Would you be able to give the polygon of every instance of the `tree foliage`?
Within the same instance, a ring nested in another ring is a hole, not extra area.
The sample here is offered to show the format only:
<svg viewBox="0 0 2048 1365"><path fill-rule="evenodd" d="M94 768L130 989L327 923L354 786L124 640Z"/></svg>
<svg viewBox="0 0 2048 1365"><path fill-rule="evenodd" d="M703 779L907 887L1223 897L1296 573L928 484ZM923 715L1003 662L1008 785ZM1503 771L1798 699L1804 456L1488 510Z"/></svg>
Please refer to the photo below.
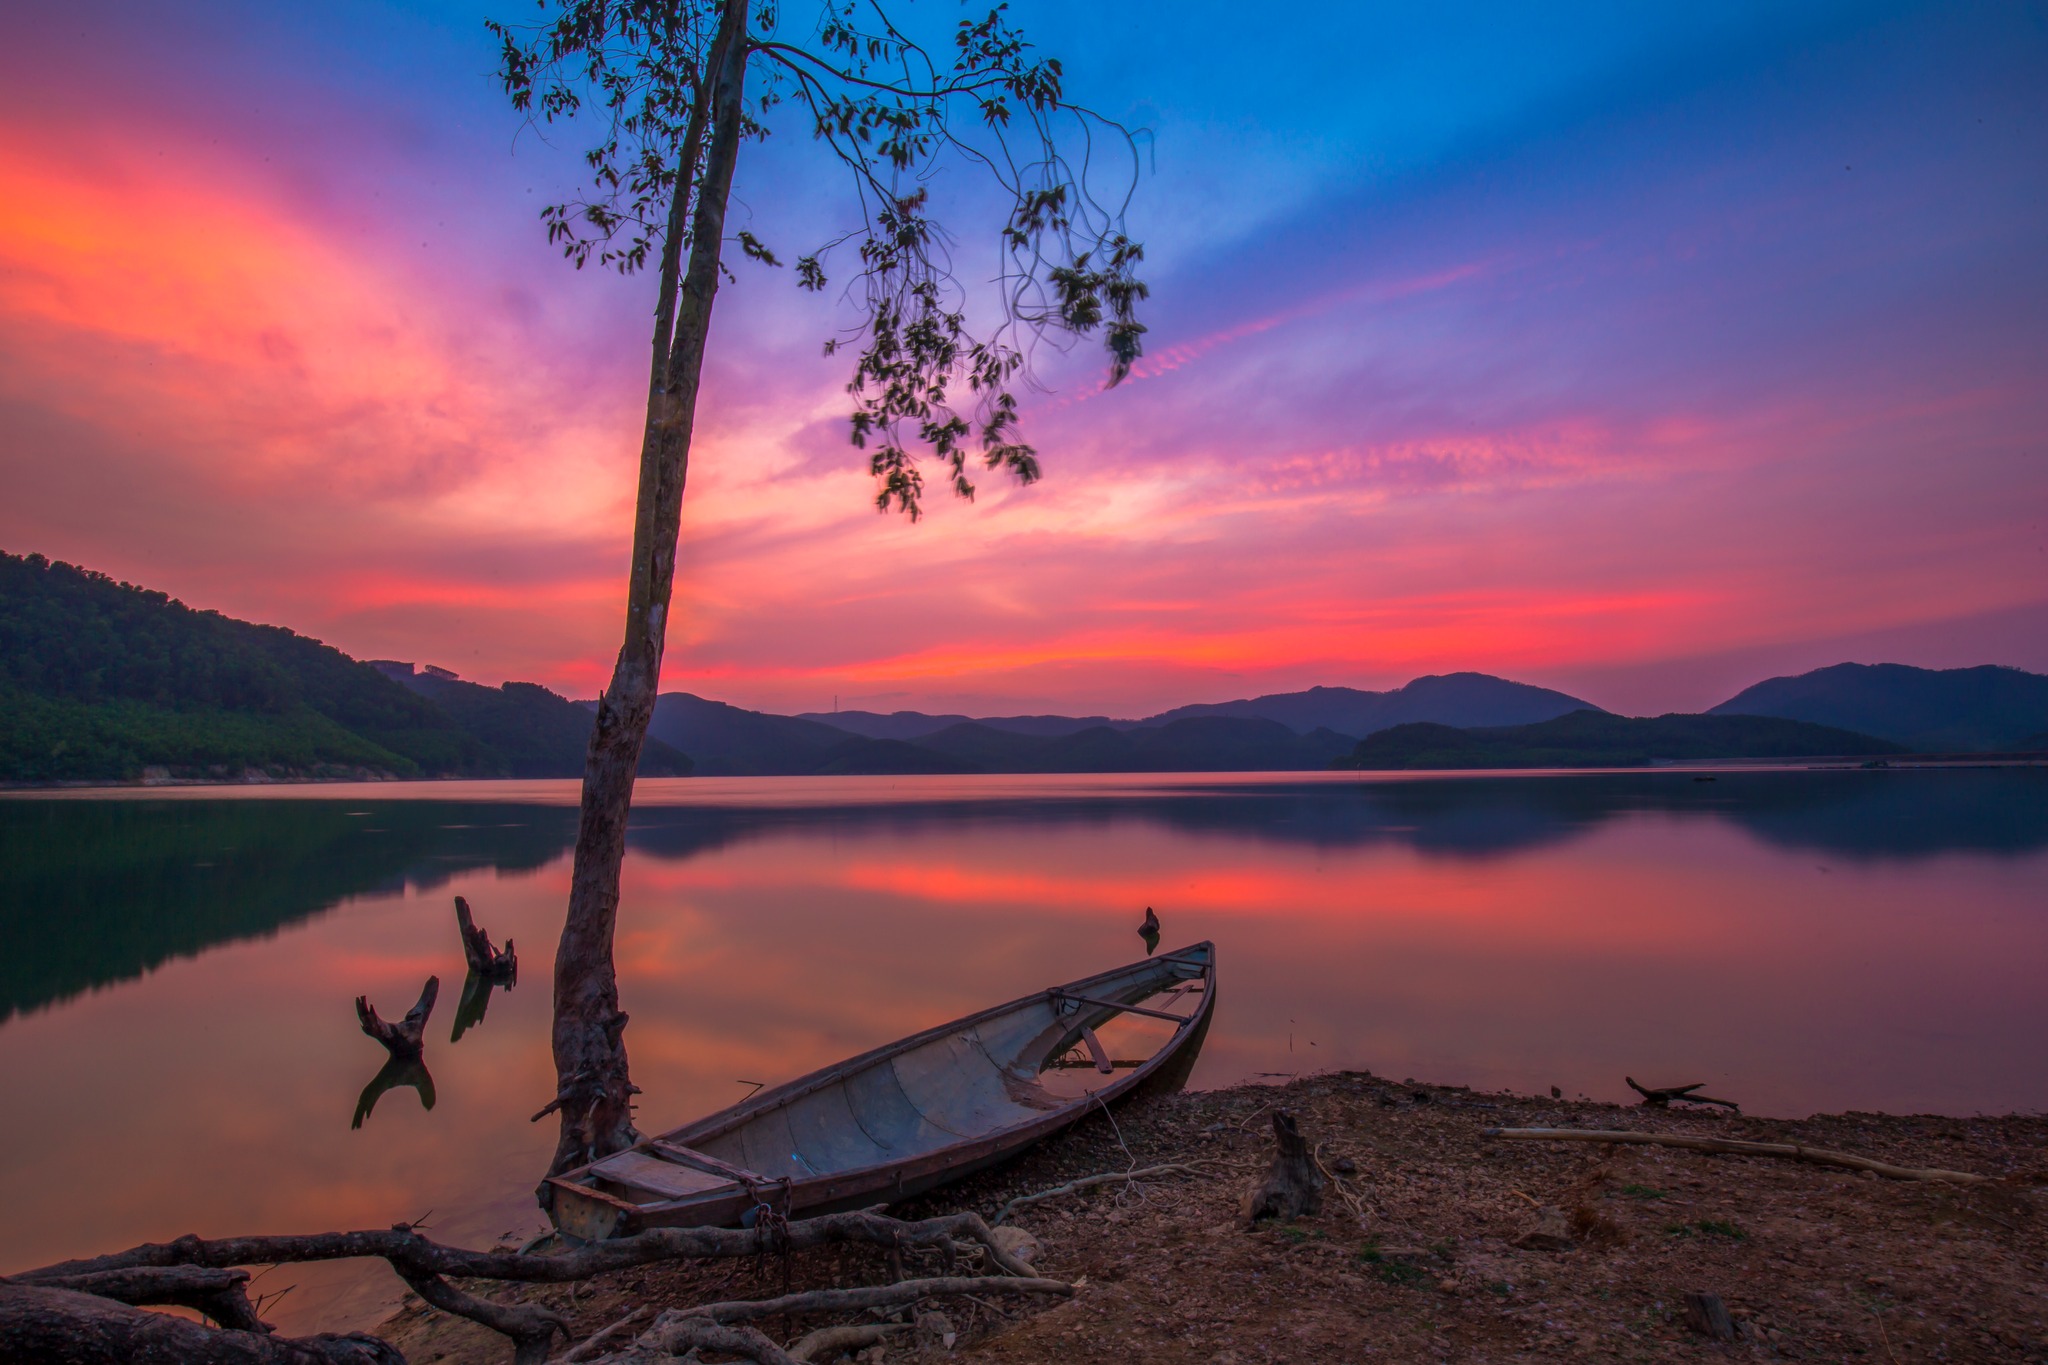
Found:
<svg viewBox="0 0 2048 1365"><path fill-rule="evenodd" d="M972 466L1006 471L1027 484L1039 477L1038 453L1019 436L1018 398L1035 344L1098 335L1107 353L1109 384L1121 381L1142 351L1142 247L1125 232L1125 210L1138 166L1127 129L1067 100L1061 64L1030 45L1001 6L954 26L948 51L936 53L907 34L877 0L827 0L799 41L785 36L780 4L755 0L748 21L746 136L767 138L784 109L799 109L804 124L850 173L857 226L794 257L793 279L803 290L826 291L843 270L842 296L858 319L848 334L826 341L828 354L852 345L850 440L867 452L878 508L920 515L924 486L918 456L932 457L957 495L973 496ZM552 17L534 29L493 22L507 94L533 120L584 134L586 182L577 196L542 209L547 236L572 262L632 273L659 259L669 275L689 242L691 196L701 189L707 151L705 126L722 0L543 0ZM936 171L948 161L980 168L1010 205L997 233L1002 269L985 306L961 283L931 189ZM730 238L748 260L780 269L781 254L745 229Z"/></svg>

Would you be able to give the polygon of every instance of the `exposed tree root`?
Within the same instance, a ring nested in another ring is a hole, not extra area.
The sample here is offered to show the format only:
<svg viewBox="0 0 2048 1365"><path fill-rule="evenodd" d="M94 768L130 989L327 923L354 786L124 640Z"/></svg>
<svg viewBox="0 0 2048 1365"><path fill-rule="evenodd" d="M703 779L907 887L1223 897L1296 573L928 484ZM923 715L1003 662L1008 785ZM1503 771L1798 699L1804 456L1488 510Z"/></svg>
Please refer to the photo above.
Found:
<svg viewBox="0 0 2048 1365"><path fill-rule="evenodd" d="M182 1318L123 1304L106 1296L0 1280L0 1348L10 1365L404 1365L404 1358L394 1347L374 1336L358 1334L286 1338L258 1331L216 1329Z"/></svg>
<svg viewBox="0 0 2048 1365"><path fill-rule="evenodd" d="M1275 1111L1272 1118L1277 1150L1265 1181L1247 1191L1240 1206L1241 1215L1251 1222L1270 1217L1287 1220L1313 1214L1320 1208L1326 1182L1293 1115L1285 1111Z"/></svg>
<svg viewBox="0 0 2048 1365"><path fill-rule="evenodd" d="M979 1245L1000 1276L916 1280L871 1288L815 1291L767 1301L716 1304L661 1320L695 1319L695 1328L779 1315L899 1305L938 1295L978 1292L1069 1293L1066 1283L1033 1277L1030 1267L1004 1250L979 1215L960 1213L911 1222L867 1210L803 1219L773 1229L665 1228L543 1256L504 1251L481 1252L437 1244L404 1223L388 1230L208 1239L193 1236L25 1272L0 1285L0 1291L16 1293L12 1311L23 1314L24 1330L70 1316L83 1341L97 1331L110 1342L104 1351L86 1344L68 1354L26 1357L75 1365L111 1361L188 1358L177 1354L138 1355L155 1326L120 1317L134 1305L176 1303L200 1309L233 1333L144 1313L146 1319L176 1322L214 1342L203 1350L187 1341L194 1360L395 1362L397 1355L363 1356L351 1337L316 1346L271 1337L247 1301L245 1266L371 1257L384 1259L427 1304L479 1323L513 1340L517 1365L539 1365L566 1324L547 1308L482 1299L448 1283L451 1278L558 1284L657 1262L781 1253L835 1243L866 1243L898 1255L907 1248L933 1248L951 1265L964 1243ZM693 1344L776 1363L791 1357L768 1342L769 1355L753 1353L757 1332L730 1338L752 1345L721 1345L707 1338ZM647 1354L647 1333L630 1349Z"/></svg>

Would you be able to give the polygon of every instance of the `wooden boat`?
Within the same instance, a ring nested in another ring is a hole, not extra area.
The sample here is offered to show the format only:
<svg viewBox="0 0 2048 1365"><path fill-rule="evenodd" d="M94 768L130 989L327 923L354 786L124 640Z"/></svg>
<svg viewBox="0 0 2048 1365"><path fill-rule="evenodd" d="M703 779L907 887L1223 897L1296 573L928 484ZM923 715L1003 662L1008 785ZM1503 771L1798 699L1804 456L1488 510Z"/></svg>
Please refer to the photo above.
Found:
<svg viewBox="0 0 2048 1365"><path fill-rule="evenodd" d="M749 1097L742 1103L550 1180L555 1225L570 1238L596 1240L660 1226L728 1225L745 1221L760 1204L790 1217L901 1200L1002 1161L1143 1086L1184 1084L1210 1022L1215 996L1214 945L1204 942L1012 1001L914 1035ZM1119 1060L1110 1049L1148 1054Z"/></svg>

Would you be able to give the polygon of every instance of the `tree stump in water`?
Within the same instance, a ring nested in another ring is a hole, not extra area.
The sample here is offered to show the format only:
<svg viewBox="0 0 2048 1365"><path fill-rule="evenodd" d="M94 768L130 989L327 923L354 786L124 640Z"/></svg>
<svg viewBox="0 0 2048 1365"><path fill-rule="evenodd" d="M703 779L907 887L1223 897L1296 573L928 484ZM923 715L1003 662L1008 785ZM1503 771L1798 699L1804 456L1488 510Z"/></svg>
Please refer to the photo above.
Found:
<svg viewBox="0 0 2048 1365"><path fill-rule="evenodd" d="M1274 1111L1273 1125L1277 1148L1271 1169L1262 1183L1245 1193L1240 1212L1250 1222L1270 1217L1287 1220L1313 1214L1319 1210L1326 1181L1316 1165L1306 1139L1301 1135L1296 1118L1286 1111Z"/></svg>
<svg viewBox="0 0 2048 1365"><path fill-rule="evenodd" d="M364 1033L384 1045L394 1060L416 1060L421 1057L423 1048L423 1031L438 994L438 976L429 976L417 1002L400 1021L393 1023L382 1020L364 996L356 997L354 1004Z"/></svg>
<svg viewBox="0 0 2048 1365"><path fill-rule="evenodd" d="M487 933L474 923L470 908L465 898L458 896L454 900L460 934L469 971L481 979L492 983L510 985L516 983L517 963L513 940L508 939L502 950L494 948Z"/></svg>

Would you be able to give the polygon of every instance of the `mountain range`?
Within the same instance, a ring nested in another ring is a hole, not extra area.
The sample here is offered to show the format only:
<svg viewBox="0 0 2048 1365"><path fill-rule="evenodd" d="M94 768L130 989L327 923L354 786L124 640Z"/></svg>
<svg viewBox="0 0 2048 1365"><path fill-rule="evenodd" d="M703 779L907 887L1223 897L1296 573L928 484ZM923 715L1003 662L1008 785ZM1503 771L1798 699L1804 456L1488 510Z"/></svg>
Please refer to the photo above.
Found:
<svg viewBox="0 0 2048 1365"><path fill-rule="evenodd" d="M2048 676L1992 665L1934 671L1904 665L1843 663L1796 676L1775 678L1753 685L1712 709L1707 714L1772 716L1815 722L1886 738L1921 753L2048 749Z"/></svg>
<svg viewBox="0 0 2048 1365"><path fill-rule="evenodd" d="M2048 677L1996 666L1935 671L1894 664L1846 664L1756 684L1701 716L1619 717L1564 693L1473 672L1424 677L1385 692L1331 687L1180 707L1142 718L847 712L776 716L674 690L658 698L641 775L803 775L1011 772L1293 771L1333 767L1621 765L1672 759L2048 748ZM0 555L0 783L385 777L579 777L593 703L571 701L533 683L480 686L441 668L391 660L360 662L312 638L183 606L167 596L38 556Z"/></svg>

